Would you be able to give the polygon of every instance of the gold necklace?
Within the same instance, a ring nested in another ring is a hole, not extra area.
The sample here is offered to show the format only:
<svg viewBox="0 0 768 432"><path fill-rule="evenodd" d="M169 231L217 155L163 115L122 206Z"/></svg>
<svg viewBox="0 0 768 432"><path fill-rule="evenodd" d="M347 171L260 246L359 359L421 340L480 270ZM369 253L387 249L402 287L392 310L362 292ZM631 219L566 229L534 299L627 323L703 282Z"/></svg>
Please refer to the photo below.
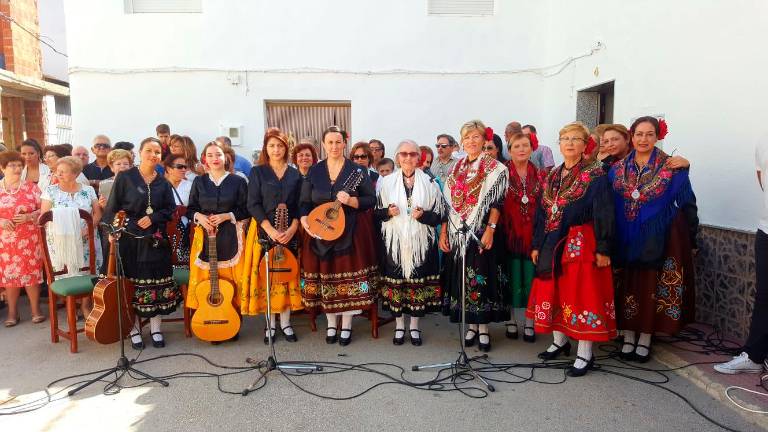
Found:
<svg viewBox="0 0 768 432"><path fill-rule="evenodd" d="M154 213L151 203L151 182L157 177L157 172L153 170L153 174L149 176L151 178L147 182L147 177L139 170L141 176L145 183L147 187L147 191L148 203L147 207L145 211L146 215L150 215Z"/></svg>

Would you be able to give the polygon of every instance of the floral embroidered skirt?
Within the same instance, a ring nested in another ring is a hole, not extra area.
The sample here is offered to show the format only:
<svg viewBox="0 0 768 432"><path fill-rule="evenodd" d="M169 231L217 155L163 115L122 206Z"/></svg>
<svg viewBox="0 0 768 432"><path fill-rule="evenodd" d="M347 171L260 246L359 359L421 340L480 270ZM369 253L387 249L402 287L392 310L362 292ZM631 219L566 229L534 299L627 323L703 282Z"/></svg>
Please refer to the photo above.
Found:
<svg viewBox="0 0 768 432"><path fill-rule="evenodd" d="M530 294L535 272L535 267L530 259L512 255L509 255L501 260L501 270L503 275L502 280L505 291L504 299L511 308L526 308L528 304L528 299Z"/></svg>
<svg viewBox="0 0 768 432"><path fill-rule="evenodd" d="M595 341L599 342L608 341L616 336L615 308L611 266L600 268L595 266L595 239L592 224L570 227L562 257L562 273L554 278L535 278L533 284L526 313L526 317L534 320L534 328L537 333L549 333L553 331L559 331L577 340Z"/></svg>
<svg viewBox="0 0 768 432"><path fill-rule="evenodd" d="M509 307L504 298L503 288L499 280L499 274L498 255L500 246L496 243L490 250L486 250L480 255L476 241L471 240L468 245L466 257L466 295L465 299L466 309L466 322L470 324L483 324L508 321L511 316ZM461 257L453 251L443 255L445 264L441 277L441 285L444 291L442 309L443 314L449 316L451 322L461 322L461 295L462 289L461 278L462 266Z"/></svg>
<svg viewBox="0 0 768 432"><path fill-rule="evenodd" d="M438 248L436 242L427 251L424 262L414 271L410 278L405 278L401 269L387 253L383 254L383 277L380 283L381 294L383 299L383 309L390 311L397 317L407 314L411 316L422 317L429 313L437 312L441 310L442 291L440 285Z"/></svg>
<svg viewBox="0 0 768 432"><path fill-rule="evenodd" d="M693 322L695 311L695 297L693 264L690 241L686 222L681 213L673 222L664 256L663 265L660 270L627 266L623 271L623 277L617 295L619 303L619 329L652 334L658 332L672 335L676 334L687 324Z"/></svg>
<svg viewBox="0 0 768 432"><path fill-rule="evenodd" d="M126 275L133 284L134 290L132 301L132 305L137 315L144 318L173 313L182 301L181 291L174 281L171 260L170 249L167 244L154 248L144 240L123 236L120 245L120 253Z"/></svg>
<svg viewBox="0 0 768 432"><path fill-rule="evenodd" d="M371 217L358 217L351 250L343 254L336 254L332 251L323 257L318 257L311 248L312 239L306 235L302 244L301 257L302 274L301 285L304 306L325 313L335 313L365 309L371 306L377 300L378 262L370 235L373 231Z"/></svg>

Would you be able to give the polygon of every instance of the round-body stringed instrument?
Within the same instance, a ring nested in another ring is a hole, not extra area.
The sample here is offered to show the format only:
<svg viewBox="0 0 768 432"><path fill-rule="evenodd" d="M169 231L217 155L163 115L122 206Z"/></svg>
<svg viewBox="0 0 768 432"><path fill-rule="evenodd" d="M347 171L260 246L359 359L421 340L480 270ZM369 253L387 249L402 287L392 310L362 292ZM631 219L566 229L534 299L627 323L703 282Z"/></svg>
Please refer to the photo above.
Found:
<svg viewBox="0 0 768 432"><path fill-rule="evenodd" d="M98 281L93 290L93 308L86 320L85 327L86 336L91 340L101 344L111 344L119 341L128 334L133 326L134 314L130 302L133 296L133 284L126 278L119 282L116 276L116 251L117 245L114 238L119 238L120 234L115 232L110 240L110 250L106 277ZM116 231L125 226L125 212L121 211L116 214L112 224ZM118 322L118 313L122 315L122 334L120 334ZM121 296L122 304L118 302L118 291L121 287L123 291Z"/></svg>
<svg viewBox="0 0 768 432"><path fill-rule="evenodd" d="M278 243L270 248L269 261L269 273L271 285L282 284L287 284L297 280L299 269L298 260L288 247ZM277 206L275 217L275 229L279 232L283 232L287 230L289 226L288 217L288 209L286 204L282 203ZM262 258L259 267L259 279L262 287L266 287L267 267L267 261Z"/></svg>
<svg viewBox="0 0 768 432"><path fill-rule="evenodd" d="M218 272L218 262L216 244L217 231L214 227L212 232L207 232L207 240L209 260L209 280L202 280L195 286L195 293L199 306L192 317L190 325L194 335L201 340L214 342L228 340L234 337L240 329L241 319L232 303L235 293L235 287L228 281L220 278Z"/></svg>
<svg viewBox="0 0 768 432"><path fill-rule="evenodd" d="M331 241L338 239L343 233L345 229L345 215L342 207L342 203L337 200L322 204L313 209L308 216L308 223L310 231L322 239L322 240ZM357 168L344 182L343 190L349 193L355 189L363 179L362 168Z"/></svg>

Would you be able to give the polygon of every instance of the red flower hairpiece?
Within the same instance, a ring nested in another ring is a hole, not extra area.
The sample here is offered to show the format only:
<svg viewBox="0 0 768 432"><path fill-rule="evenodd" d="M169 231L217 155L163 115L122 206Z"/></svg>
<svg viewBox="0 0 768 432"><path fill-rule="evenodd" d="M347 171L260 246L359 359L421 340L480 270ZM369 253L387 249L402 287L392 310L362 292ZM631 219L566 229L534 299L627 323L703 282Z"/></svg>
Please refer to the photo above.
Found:
<svg viewBox="0 0 768 432"><path fill-rule="evenodd" d="M490 127L486 127L485 132L485 140L488 141L492 141L494 133L492 128Z"/></svg>
<svg viewBox="0 0 768 432"><path fill-rule="evenodd" d="M538 149L539 141L537 137L536 133L532 132L529 135L529 139L531 144L532 150L535 151Z"/></svg>
<svg viewBox="0 0 768 432"><path fill-rule="evenodd" d="M585 148L584 154L588 155L592 153L595 149L597 146L597 144L594 138L590 135L589 140L588 138L587 144Z"/></svg>
<svg viewBox="0 0 768 432"><path fill-rule="evenodd" d="M663 140L668 133L668 126L664 118L660 119L659 120L659 133L657 137L658 140Z"/></svg>
<svg viewBox="0 0 768 432"><path fill-rule="evenodd" d="M427 153L425 150L421 150L421 155L419 161L418 167L422 167L426 161L427 157Z"/></svg>

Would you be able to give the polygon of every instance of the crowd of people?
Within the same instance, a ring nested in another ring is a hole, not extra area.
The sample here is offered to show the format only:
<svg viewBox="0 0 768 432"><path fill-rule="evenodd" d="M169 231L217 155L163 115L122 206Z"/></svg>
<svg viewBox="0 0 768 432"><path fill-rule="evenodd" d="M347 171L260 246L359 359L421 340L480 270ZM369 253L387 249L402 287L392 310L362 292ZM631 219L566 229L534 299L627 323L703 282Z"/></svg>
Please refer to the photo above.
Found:
<svg viewBox="0 0 768 432"><path fill-rule="evenodd" d="M685 158L667 155L657 144L666 135L666 124L654 117L638 117L629 128L619 124L601 125L591 131L580 123L566 124L558 133L558 146L564 162L556 167L551 149L539 142L535 126L509 122L502 138L477 119L461 126L458 141L448 133L438 134L433 148L405 139L388 150L378 139L350 144L346 132L332 125L320 137L294 140L278 128L268 128L254 165L234 151L227 137L218 137L199 151L189 136L173 135L165 124L136 148L129 142L112 143L104 134L95 137L90 149L65 145L41 147L35 140L26 140L17 151L0 151L0 281L7 303L6 328L19 324L18 299L21 288L26 289L35 323L46 320L38 305L43 272L42 241L50 245L54 267L75 268L89 258L82 244L57 238L68 230L52 229L48 239L41 239L36 221L42 212L54 211L53 225L68 222L64 209L86 210L96 222L111 223L118 212L125 211L128 233L120 242L124 272L136 288L131 302L137 316L149 319L152 346L165 346L160 319L180 306L196 309L195 286L211 277L207 234L216 232L217 277L229 281L237 290L233 303L242 315L258 315L267 311L266 290L258 271L263 245L282 245L299 258L301 271L297 279L271 286L272 328L265 328L265 343L280 330L289 343L299 339L291 324L291 312L308 308L326 314L326 342L347 345L352 341L352 317L380 304L396 318L392 344L423 345L420 318L433 312L447 315L452 323L466 319L465 345L491 351L490 324L504 323L506 338L535 342L537 335L553 334L550 346L538 356L547 361L572 353L571 339L577 343L575 360L568 374L583 376L595 362L591 344L621 337L621 357L629 361L648 362L654 333L674 334L693 319L694 291L692 257L696 250L697 208ZM329 242L313 231L308 215L320 205L338 200L346 222L341 236ZM189 291L185 300L172 275L175 267L189 268ZM98 263L103 274L109 250L108 235L99 231ZM135 328L130 335L134 349L144 348L143 336ZM278 229L276 216L287 214L286 225ZM84 317L90 309L88 300L80 304ZM461 241L464 229L470 232L466 243ZM326 158L318 160L320 144Z"/></svg>

